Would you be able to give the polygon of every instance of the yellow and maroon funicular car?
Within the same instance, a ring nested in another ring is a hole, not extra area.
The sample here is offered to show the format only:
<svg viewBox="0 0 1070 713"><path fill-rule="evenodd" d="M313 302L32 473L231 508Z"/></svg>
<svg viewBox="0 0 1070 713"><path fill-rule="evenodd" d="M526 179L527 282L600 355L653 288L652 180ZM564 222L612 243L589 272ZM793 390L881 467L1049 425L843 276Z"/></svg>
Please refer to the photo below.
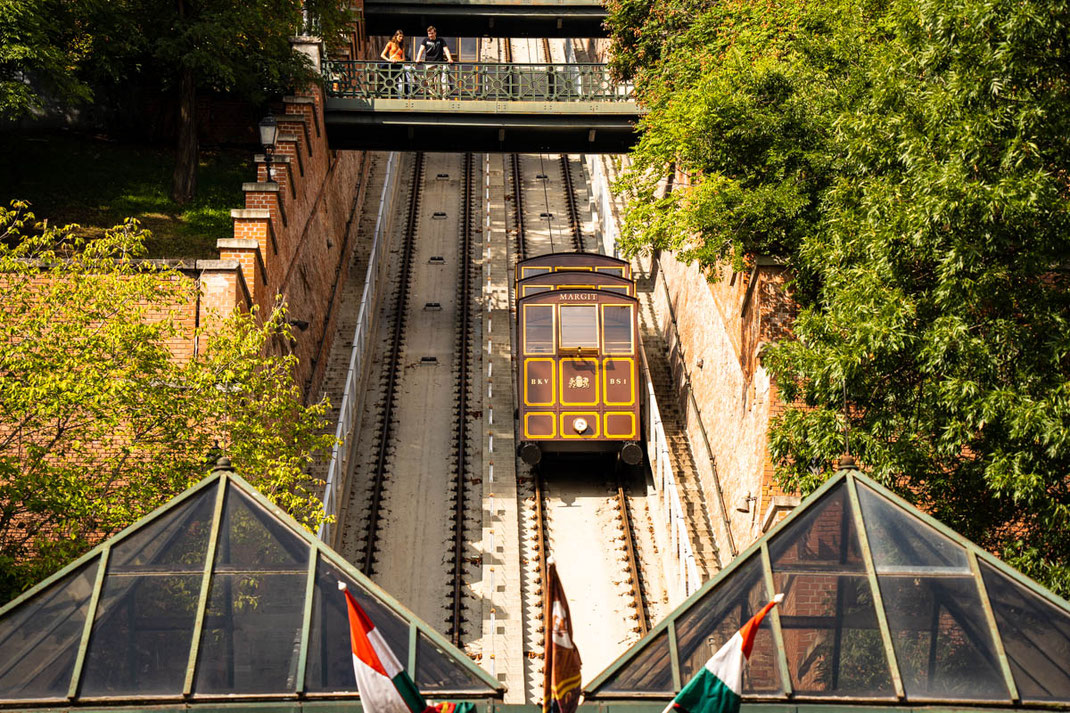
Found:
<svg viewBox="0 0 1070 713"><path fill-rule="evenodd" d="M517 351L520 433L519 453L526 462L536 465L544 452L565 453L618 453L626 463L635 465L642 460L641 433L637 316L638 302L633 295L598 289L548 289L517 298Z"/></svg>

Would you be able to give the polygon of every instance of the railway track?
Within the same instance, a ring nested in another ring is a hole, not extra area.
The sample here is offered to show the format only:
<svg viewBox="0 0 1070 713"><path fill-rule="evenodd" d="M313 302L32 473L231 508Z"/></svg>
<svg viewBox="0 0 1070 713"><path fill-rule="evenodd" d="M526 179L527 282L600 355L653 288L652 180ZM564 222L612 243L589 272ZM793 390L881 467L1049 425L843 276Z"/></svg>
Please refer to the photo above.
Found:
<svg viewBox="0 0 1070 713"><path fill-rule="evenodd" d="M577 571L575 550L580 551L592 570L606 573L599 577L611 609L610 620L621 622L623 638L637 638L648 631L647 601L642 579L642 567L624 473L616 463L585 461L574 463L546 461L533 469L518 459L517 466L521 518L522 594L524 603L527 698L534 701L541 699L542 657L546 648L543 599L547 556L554 556L565 587L574 596L599 596L583 586L585 572ZM574 183L567 155L559 156L560 180L558 195L550 196L546 160L512 154L505 160L507 196L511 203L513 260L556 250L586 251ZM528 225L543 226L542 220L536 220L535 207L525 200L524 185L531 185L533 179L543 184L544 202L535 197L530 203L543 202L539 217L546 217L550 235L540 229L535 237ZM568 234L555 236L550 221L554 205L568 218ZM545 58L551 57L545 40L541 48ZM586 523L590 530L582 533L573 531ZM512 60L512 51L506 50L506 61ZM554 553L555 542L562 550Z"/></svg>
<svg viewBox="0 0 1070 713"><path fill-rule="evenodd" d="M479 418L477 374L482 370L478 342L479 308L476 300L480 284L474 272L479 250L477 234L482 194L478 189L481 173L473 154L412 156L411 185L405 205L394 214L398 229L389 278L394 287L379 330L375 398L365 402L368 427L359 441L363 454L350 485L343 529L342 553L382 585L386 586L429 622L442 622L441 630L458 646L468 637L469 572L480 565L478 554L468 550L480 529L481 507L478 485L473 496L470 480L482 467L481 441L473 421Z"/></svg>
<svg viewBox="0 0 1070 713"><path fill-rule="evenodd" d="M475 205L477 195L474 159L472 153L465 153L463 161L463 178L459 251L458 320L457 349L458 354L455 450L453 546L452 591L450 605L450 627L448 632L454 644L460 646L463 621L465 524L466 483L469 471L470 456L469 422L471 418L469 403L472 368L472 350L474 318L472 306L473 276L473 251L477 247L473 236L475 218L479 213Z"/></svg>
<svg viewBox="0 0 1070 713"><path fill-rule="evenodd" d="M390 271L385 283L394 286L380 314L372 385L364 402L359 450L343 524L343 554L451 640L479 658L491 631L475 611L485 610L473 572L486 576L482 541L487 493L482 415L484 360L480 327L489 325L479 298L485 288L475 265L483 258L482 207L484 178L490 206L501 205L506 240L507 262L556 250L584 251L580 204L583 188L567 156L503 155L500 178L482 175L482 163L470 154L407 155L401 176L412 183L406 201L401 192L393 219ZM576 637L588 674L613 660L625 646L647 630L648 608L662 602L655 555L649 544L650 518L639 477L602 458L577 462L545 461L540 471L516 460L516 500L520 542L520 603L501 602L522 634L524 681L509 683L529 703L541 699L541 657L545 648L542 603L547 554L555 556L567 593L598 602L594 610L578 609ZM539 60L539 41L518 45L516 61ZM500 56L513 55L509 41L495 47Z"/></svg>
<svg viewBox="0 0 1070 713"><path fill-rule="evenodd" d="M404 337L414 250L418 225L421 188L424 166L424 154L418 153L414 158L412 184L405 227L402 240L400 273L394 301L394 311L395 317L385 371L385 399L382 407L379 430L376 438L377 450L373 474L362 561L362 571L370 577L374 572L377 534L382 506L383 492L392 437L395 407L397 399L397 383L400 376L402 344Z"/></svg>

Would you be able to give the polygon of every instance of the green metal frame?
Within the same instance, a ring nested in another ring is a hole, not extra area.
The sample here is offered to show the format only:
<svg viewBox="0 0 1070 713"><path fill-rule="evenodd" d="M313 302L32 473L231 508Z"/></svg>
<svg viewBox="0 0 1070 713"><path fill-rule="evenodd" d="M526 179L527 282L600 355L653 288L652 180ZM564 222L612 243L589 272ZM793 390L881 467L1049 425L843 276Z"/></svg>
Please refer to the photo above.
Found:
<svg viewBox="0 0 1070 713"><path fill-rule="evenodd" d="M253 486L229 469L217 469L214 473L115 535L1 608L1 617L94 559L98 559L98 567L67 695L67 703L117 710L155 708L162 710L176 707L163 702L174 701L185 711L191 705L208 710L231 710L254 705L259 712L279 705L279 710L295 711L316 702L313 708L326 712L336 710L354 713L353 695L337 693L307 694L304 685L311 625L316 568L320 557L347 575L395 614L409 623L409 652L407 669L414 678L417 661L416 644L421 633L491 690L485 694L474 694L469 691L435 691L427 695L432 698L460 698L476 702L502 696L504 685L477 665L451 643L268 499ZM79 698L77 694L112 548L194 496L213 486L217 489L183 690L180 696L152 698L158 704L133 705L130 698ZM295 692L270 696L233 694L220 703L218 696L195 696L194 691L200 640L208 603L209 591L228 486L236 487L274 516L309 547L309 555ZM0 701L0 709L48 711L63 700L53 699Z"/></svg>
<svg viewBox="0 0 1070 713"><path fill-rule="evenodd" d="M98 567L66 701L55 699L32 701L0 701L0 709L69 712L71 705L113 711L188 711L191 705L206 713L230 713L246 709L266 713L359 713L359 702L347 694L307 695L304 690L316 568L320 556L351 578L410 624L407 669L415 675L417 641L421 632L499 696L504 687L398 601L377 586L239 476L228 470L218 471L100 545L0 609L1 616L98 557ZM183 700L138 703L125 699L78 699L77 694L112 547L208 487L218 487L204 571ZM227 485L234 485L281 521L310 547L296 693L279 696L231 696L226 699L190 696L196 672L197 646L207 604L206 580L210 583ZM926 702L923 706L888 700L803 699L792 691L779 616L774 608L771 627L778 646L778 663L785 691L783 698L746 701L742 707L747 713L823 713L862 713L880 710L938 710L942 713L961 711L1013 711L1028 708L1067 710L1070 704L1021 703L980 569L981 561L1069 615L1070 604L871 479L853 470L840 470L770 531L750 546L584 688L590 697L584 709L606 713L626 708L628 713L660 713L669 694L642 695L596 693L600 687L666 630L676 690L683 684L675 641L675 622L693 605L756 556L760 561L768 595L774 590L768 546L771 540L845 479L876 604L880 594L857 494L858 482L966 549L972 576L977 583L1004 680L1014 704L994 706L973 701ZM459 691L485 713L536 713L537 706L507 706ZM890 637L882 606L878 606L878 622L887 648ZM892 650L890 654L891 670L901 702L902 684ZM435 691L434 698L450 696L450 692Z"/></svg>
<svg viewBox="0 0 1070 713"><path fill-rule="evenodd" d="M855 699L848 702L838 698L834 703L827 698L800 696L793 690L785 652L779 614L774 607L772 615L772 630L777 650L778 665L784 687L784 696L772 699L764 696L752 703L743 703L746 710L802 712L803 708L820 707L822 711L838 708L853 711L879 708L916 709L920 706L938 707L941 711L991 709L992 704L1005 705L1000 701L950 700L908 704L888 624L857 491L860 483L910 516L915 517L966 550L971 572L983 604L985 619L998 656L1001 673L1011 698L1005 702L1007 711L1024 707L1063 710L1070 709L1070 703L1022 703L1010 666L979 565L983 561L1070 616L1070 604L934 518L922 512L900 496L853 468L839 470L766 534L750 546L583 688L587 701L600 704L601 713L606 713L609 708L629 706L629 711L640 713L634 693L598 690L615 676L664 630L668 629L671 640L675 640L675 624L687 611L756 555L760 558L765 584L770 598L774 592L773 576L768 547L772 540L841 483L846 487L869 583L872 589L878 623L895 693L896 699ZM677 691L681 686L678 653L673 647L671 654L673 680ZM668 700L669 694L651 694L645 696Z"/></svg>

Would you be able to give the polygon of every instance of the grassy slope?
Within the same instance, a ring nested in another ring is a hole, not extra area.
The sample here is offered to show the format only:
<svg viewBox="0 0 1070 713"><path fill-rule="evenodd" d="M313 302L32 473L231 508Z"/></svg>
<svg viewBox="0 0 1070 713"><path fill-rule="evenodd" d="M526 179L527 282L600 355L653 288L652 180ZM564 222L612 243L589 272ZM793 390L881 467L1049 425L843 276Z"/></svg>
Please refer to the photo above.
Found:
<svg viewBox="0 0 1070 713"><path fill-rule="evenodd" d="M174 161L170 148L132 144L73 134L12 132L0 134L0 163L6 164L0 172L0 203L6 206L14 199L29 200L38 219L47 219L53 224L78 223L89 236L121 222L127 216L138 218L153 234L148 244L151 258L215 258L215 240L233 235L229 209L243 207L242 181L253 180L252 151L239 149L201 151L197 198L181 210L168 196Z"/></svg>

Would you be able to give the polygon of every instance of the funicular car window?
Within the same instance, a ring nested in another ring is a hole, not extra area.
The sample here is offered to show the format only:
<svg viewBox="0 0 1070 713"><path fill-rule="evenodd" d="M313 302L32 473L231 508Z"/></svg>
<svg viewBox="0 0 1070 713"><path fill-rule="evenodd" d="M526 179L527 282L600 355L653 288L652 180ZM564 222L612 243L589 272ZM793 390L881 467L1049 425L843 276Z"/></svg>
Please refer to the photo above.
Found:
<svg viewBox="0 0 1070 713"><path fill-rule="evenodd" d="M588 348L597 349L599 344L598 335L598 318L596 305L561 305L560 311L561 348Z"/></svg>
<svg viewBox="0 0 1070 713"><path fill-rule="evenodd" d="M632 307L628 305L603 305L603 348L605 353L618 354L629 354L633 352L632 319Z"/></svg>
<svg viewBox="0 0 1070 713"><path fill-rule="evenodd" d="M554 354L553 305L525 305L524 310L524 349L526 354Z"/></svg>
<svg viewBox="0 0 1070 713"><path fill-rule="evenodd" d="M553 288L551 286L545 285L523 285L523 293L522 297L549 291Z"/></svg>
<svg viewBox="0 0 1070 713"><path fill-rule="evenodd" d="M549 267L539 266L529 267L525 266L521 268L521 279L549 273L553 270Z"/></svg>
<svg viewBox="0 0 1070 713"><path fill-rule="evenodd" d="M624 286L602 286L601 289L605 291L611 292L624 295L629 295L629 288Z"/></svg>
<svg viewBox="0 0 1070 713"><path fill-rule="evenodd" d="M611 274L616 275L621 277L625 277L625 271L624 267L612 266L606 266L604 267L597 267L596 270L598 272Z"/></svg>

